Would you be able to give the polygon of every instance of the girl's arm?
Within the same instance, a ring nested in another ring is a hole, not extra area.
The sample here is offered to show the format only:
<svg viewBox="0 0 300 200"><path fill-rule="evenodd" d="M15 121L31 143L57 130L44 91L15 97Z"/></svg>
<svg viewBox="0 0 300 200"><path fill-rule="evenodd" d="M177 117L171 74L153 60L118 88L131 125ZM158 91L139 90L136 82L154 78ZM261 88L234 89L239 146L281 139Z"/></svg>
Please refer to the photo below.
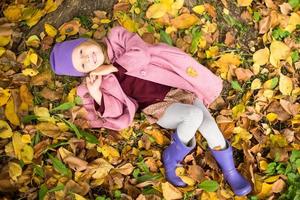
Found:
<svg viewBox="0 0 300 200"><path fill-rule="evenodd" d="M95 80L93 81L90 77L86 77L86 82L89 93L92 97L97 103L99 105L101 105L102 94L100 90L100 88L102 81L102 76L97 76Z"/></svg>

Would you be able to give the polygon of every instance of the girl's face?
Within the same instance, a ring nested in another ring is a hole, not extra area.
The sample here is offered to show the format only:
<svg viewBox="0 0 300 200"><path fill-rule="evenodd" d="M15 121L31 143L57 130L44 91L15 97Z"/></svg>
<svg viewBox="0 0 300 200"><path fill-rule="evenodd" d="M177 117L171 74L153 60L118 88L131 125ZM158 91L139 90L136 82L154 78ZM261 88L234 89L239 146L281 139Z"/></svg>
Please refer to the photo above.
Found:
<svg viewBox="0 0 300 200"><path fill-rule="evenodd" d="M74 66L76 70L80 72L87 73L92 71L103 64L104 62L104 54L100 45L94 41L92 40L87 40L79 45L73 50L72 55L72 61Z"/></svg>

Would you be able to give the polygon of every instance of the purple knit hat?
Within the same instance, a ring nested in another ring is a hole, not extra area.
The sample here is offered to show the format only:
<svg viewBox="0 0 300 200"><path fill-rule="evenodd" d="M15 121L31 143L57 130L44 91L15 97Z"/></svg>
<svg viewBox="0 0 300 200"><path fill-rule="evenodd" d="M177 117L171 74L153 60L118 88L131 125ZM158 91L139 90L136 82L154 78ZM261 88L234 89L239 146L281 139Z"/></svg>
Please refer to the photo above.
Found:
<svg viewBox="0 0 300 200"><path fill-rule="evenodd" d="M83 42L84 42L88 39L86 38L78 38L78 39L66 41L59 43L55 44L54 48L52 50L50 57L50 64L55 74L60 75L78 76L80 77L85 76L85 74L76 70L72 62L72 53L74 48L75 48Z"/></svg>

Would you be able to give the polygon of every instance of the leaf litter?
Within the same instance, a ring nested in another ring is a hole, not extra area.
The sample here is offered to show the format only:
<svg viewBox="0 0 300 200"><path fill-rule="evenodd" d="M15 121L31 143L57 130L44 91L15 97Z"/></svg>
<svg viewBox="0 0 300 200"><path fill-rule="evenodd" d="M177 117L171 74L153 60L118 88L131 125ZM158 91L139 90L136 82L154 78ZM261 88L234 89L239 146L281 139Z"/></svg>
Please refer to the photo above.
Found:
<svg viewBox="0 0 300 200"><path fill-rule="evenodd" d="M63 41L69 37L85 36L99 40L105 36L109 27L119 24L128 30L139 34L146 42L153 43L163 42L184 50L223 79L224 87L222 94L210 107L215 118L226 139L235 147L234 154L237 167L252 182L254 189L247 199L299 199L300 161L300 90L299 63L300 2L296 0L281 1L271 0L258 1L246 0L229 1L223 0L219 2L208 0L188 7L183 0L128 0L116 2L112 15L104 11L95 10L92 17L80 16L57 27L48 22L43 25L44 29L39 35L32 35L26 39L26 49L20 53L12 47L20 33L16 25L21 24L32 27L38 23L42 17L56 10L63 1L48 0L40 2L17 1L10 4L4 3L2 7L4 17L0 19L0 161L0 193L2 197L10 199L97 199L209 199L246 199L246 197L236 197L225 182L218 167L207 150L207 144L200 134L196 134L197 148L183 161L183 166L175 171L189 186L185 188L176 188L166 181L161 156L163 149L169 144L171 131L162 129L156 125L150 125L139 112L132 125L119 133L105 129L89 130L80 118L85 113L80 107L80 100L75 97L76 87L81 81L75 78L54 76L50 69L47 55L54 43ZM194 71L188 71L192 76Z"/></svg>

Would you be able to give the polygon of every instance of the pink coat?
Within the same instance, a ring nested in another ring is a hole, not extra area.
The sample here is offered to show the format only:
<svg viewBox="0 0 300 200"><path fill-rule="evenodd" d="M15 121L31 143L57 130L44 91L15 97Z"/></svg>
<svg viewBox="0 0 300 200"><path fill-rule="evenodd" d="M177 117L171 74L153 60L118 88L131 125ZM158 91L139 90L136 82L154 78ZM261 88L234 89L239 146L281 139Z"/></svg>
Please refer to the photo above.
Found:
<svg viewBox="0 0 300 200"><path fill-rule="evenodd" d="M189 55L179 49L162 43L155 45L147 44L136 34L129 32L122 27L114 27L110 32L105 40L108 47L108 56L112 63L116 62L126 69L128 75L177 88L187 90L192 92L207 105L213 102L219 95L222 89L222 80L202 65ZM105 106L105 110L102 116L99 112L97 117L91 115L87 117L91 127L103 127L115 130L120 130L129 126L132 121L137 108L136 102L132 99L126 96L113 73L103 77L102 84L100 88L103 94L103 98ZM81 85L77 90L77 94L82 97L86 108L91 111L94 107L87 90L85 86Z"/></svg>

